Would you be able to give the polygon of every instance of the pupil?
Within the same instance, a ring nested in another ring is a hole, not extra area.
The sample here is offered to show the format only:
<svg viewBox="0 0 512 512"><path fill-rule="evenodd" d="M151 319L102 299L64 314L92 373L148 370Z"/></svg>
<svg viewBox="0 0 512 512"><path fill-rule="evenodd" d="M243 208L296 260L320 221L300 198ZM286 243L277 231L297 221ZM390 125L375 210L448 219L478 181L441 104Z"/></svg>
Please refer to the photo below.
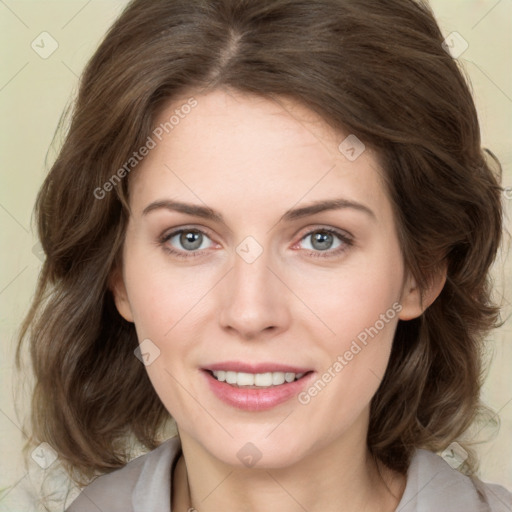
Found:
<svg viewBox="0 0 512 512"><path fill-rule="evenodd" d="M324 232L317 232L313 237L313 246L318 249L329 249L332 244L332 234Z"/></svg>

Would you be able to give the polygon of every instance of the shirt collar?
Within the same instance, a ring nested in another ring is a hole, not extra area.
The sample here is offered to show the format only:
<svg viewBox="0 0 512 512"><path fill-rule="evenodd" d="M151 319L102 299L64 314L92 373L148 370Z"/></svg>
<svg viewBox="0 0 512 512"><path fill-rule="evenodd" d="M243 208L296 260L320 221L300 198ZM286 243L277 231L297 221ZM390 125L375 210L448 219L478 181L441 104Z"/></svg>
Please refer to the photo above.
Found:
<svg viewBox="0 0 512 512"><path fill-rule="evenodd" d="M429 512L433 511L454 512L484 512L488 510L487 506L480 499L471 479L450 466L443 458L430 451L417 449L414 454L408 469L406 488L395 512Z"/></svg>

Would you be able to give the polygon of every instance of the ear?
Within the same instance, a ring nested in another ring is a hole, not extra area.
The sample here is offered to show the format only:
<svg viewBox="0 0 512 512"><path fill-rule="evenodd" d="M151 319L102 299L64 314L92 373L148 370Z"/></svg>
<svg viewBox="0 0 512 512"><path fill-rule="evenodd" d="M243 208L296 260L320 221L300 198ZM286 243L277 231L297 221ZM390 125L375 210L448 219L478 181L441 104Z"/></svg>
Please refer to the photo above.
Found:
<svg viewBox="0 0 512 512"><path fill-rule="evenodd" d="M447 267L446 262L442 262L437 271L433 274L427 287L422 294L418 287L415 279L409 271L405 280L402 292L401 302L402 308L399 315L399 320L410 320L421 316L426 309L434 302L441 292L446 281L447 273Z"/></svg>
<svg viewBox="0 0 512 512"><path fill-rule="evenodd" d="M126 289L122 272L118 268L114 268L110 277L108 286L113 295L116 307L120 315L129 322L133 322L133 316Z"/></svg>

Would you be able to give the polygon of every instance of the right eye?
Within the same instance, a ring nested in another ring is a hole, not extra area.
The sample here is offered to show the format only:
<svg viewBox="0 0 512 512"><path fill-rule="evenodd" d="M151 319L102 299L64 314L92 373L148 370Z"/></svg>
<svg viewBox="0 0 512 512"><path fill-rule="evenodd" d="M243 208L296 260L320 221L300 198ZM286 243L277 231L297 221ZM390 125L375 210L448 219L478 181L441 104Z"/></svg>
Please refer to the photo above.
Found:
<svg viewBox="0 0 512 512"><path fill-rule="evenodd" d="M181 228L164 235L160 240L161 244L166 251L176 256L185 258L198 256L202 255L204 250L208 248L207 240L211 240L205 232L196 228Z"/></svg>

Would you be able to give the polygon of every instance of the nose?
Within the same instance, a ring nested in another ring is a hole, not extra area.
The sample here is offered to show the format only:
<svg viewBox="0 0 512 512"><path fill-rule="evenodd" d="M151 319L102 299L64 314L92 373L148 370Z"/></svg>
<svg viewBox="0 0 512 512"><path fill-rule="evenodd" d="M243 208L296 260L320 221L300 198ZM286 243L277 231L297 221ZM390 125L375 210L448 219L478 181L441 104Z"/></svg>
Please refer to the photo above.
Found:
<svg viewBox="0 0 512 512"><path fill-rule="evenodd" d="M233 267L223 280L219 288L220 300L219 322L222 328L245 340L251 340L275 335L287 329L290 323L290 314L289 301L292 295L278 269L271 261L269 252L265 251L254 261L247 260L235 253Z"/></svg>

